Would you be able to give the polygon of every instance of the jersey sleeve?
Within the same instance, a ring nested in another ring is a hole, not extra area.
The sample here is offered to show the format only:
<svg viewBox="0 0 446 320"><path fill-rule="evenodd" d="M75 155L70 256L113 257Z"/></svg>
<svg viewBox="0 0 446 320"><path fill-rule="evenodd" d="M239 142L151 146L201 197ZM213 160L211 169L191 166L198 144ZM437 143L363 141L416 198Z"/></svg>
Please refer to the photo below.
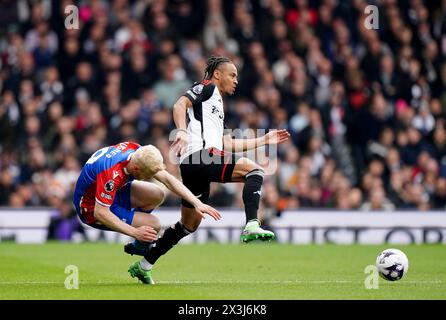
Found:
<svg viewBox="0 0 446 320"><path fill-rule="evenodd" d="M215 85L210 82L205 82L207 83L196 83L184 94L183 95L191 101L193 105L200 103L209 99L212 95L214 91L215 87Z"/></svg>
<svg viewBox="0 0 446 320"><path fill-rule="evenodd" d="M114 200L116 193L117 188L118 190L118 183L113 177L113 170L107 170L102 172L97 175L96 186L95 200L100 204L107 207L111 206Z"/></svg>

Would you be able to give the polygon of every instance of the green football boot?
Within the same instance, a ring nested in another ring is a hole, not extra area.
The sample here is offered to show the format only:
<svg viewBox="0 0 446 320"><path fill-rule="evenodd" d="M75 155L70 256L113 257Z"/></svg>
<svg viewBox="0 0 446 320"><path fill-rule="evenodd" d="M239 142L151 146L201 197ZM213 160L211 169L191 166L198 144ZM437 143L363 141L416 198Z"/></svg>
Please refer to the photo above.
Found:
<svg viewBox="0 0 446 320"><path fill-rule="evenodd" d="M147 284L155 284L151 274L151 270L144 270L140 265L139 261L131 265L128 270L132 278L137 277L142 283Z"/></svg>
<svg viewBox="0 0 446 320"><path fill-rule="evenodd" d="M254 220L250 220L246 225L240 237L241 242L247 243L253 241L253 240L270 241L275 239L275 235L272 231L265 230L260 227L260 221L256 219Z"/></svg>

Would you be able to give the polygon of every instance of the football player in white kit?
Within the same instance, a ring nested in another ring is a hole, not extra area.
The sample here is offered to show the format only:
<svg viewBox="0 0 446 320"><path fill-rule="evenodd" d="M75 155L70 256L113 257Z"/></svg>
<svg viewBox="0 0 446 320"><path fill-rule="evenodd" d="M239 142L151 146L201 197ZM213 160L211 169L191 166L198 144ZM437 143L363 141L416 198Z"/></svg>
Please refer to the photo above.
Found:
<svg viewBox="0 0 446 320"><path fill-rule="evenodd" d="M246 218L246 225L241 235L241 242L249 242L255 240L269 241L275 238L274 232L260 228L260 222L257 218L264 174L262 168L250 159L239 156L233 153L254 149L269 144L278 144L287 140L290 135L286 130L274 130L261 137L250 139L233 139L231 135L224 135L224 118L223 95L234 95L238 83L237 76L237 69L230 59L223 57L210 57L207 62L204 78L200 83L196 83L183 95L175 102L173 110L173 116L177 131L176 139L172 146L180 157L180 167L183 184L198 198L204 203L208 201L211 182L227 183L232 182L244 182L243 196ZM164 233L146 253L140 263L141 267L141 273L150 272L153 265L159 257L167 252L183 238L196 230L201 222L202 216L197 213L192 205L183 199L182 206L181 219L174 225L166 229Z"/></svg>

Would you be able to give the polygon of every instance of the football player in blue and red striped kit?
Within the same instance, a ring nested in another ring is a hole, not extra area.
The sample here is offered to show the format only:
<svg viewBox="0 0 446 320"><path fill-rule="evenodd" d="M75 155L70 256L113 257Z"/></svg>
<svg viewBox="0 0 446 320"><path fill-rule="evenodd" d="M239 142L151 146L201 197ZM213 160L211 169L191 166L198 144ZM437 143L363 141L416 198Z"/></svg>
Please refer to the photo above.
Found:
<svg viewBox="0 0 446 320"><path fill-rule="evenodd" d="M196 197L177 179L165 170L162 156L158 149L152 145L142 146L133 142L122 142L113 146L105 147L95 152L85 164L77 181L73 199L73 203L80 220L86 224L99 229L119 232L134 238L135 241L125 246L126 253L143 255L153 241L157 239L157 235L160 230L160 224L158 218L150 214L152 210L161 204L164 198L164 191L155 184L145 181L153 178L161 182L170 190L179 196L193 204L199 214L203 216L207 214L217 220L221 218L219 212L213 208L203 203ZM140 262L136 262L130 267L129 271L132 277L137 277L144 283L154 283L149 272L139 272Z"/></svg>

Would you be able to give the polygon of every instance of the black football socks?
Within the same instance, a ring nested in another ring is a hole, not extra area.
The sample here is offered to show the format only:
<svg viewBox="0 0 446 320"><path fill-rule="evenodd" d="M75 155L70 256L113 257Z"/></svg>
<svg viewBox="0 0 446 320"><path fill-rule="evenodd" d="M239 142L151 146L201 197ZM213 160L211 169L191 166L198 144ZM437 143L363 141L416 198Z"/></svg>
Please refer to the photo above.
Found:
<svg viewBox="0 0 446 320"><path fill-rule="evenodd" d="M257 219L257 212L258 212L261 193L261 189L264 175L264 171L259 169L255 169L248 173L245 177L245 182L243 190L243 194L242 196L245 208L246 222L251 221L249 220Z"/></svg>
<svg viewBox="0 0 446 320"><path fill-rule="evenodd" d="M174 246L184 237L193 232L184 227L179 220L176 224L170 227L165 230L163 235L154 242L152 246L145 255L144 257L149 263L153 265L159 258L167 252Z"/></svg>

